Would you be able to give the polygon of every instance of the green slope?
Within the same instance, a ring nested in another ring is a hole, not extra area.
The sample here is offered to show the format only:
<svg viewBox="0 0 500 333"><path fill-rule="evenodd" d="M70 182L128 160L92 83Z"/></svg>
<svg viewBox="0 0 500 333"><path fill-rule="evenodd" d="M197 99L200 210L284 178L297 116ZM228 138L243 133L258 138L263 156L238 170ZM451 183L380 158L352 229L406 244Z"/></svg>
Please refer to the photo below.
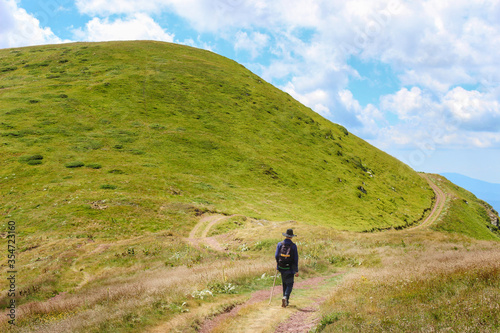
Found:
<svg viewBox="0 0 500 333"><path fill-rule="evenodd" d="M292 220L355 231L404 226L419 220L431 203L433 194L425 182L411 169L335 124L331 123L236 63L213 53L188 47L158 42L110 42L112 43L70 44L0 50L1 156L1 192L6 217L23 222L27 232L50 231L97 236L134 233L140 230L174 229L187 234L193 222L187 218L203 210L243 214L252 217L279 220ZM70 168L75 161L86 166Z"/></svg>
<svg viewBox="0 0 500 333"><path fill-rule="evenodd" d="M437 231L443 231L462 234L476 239L487 240L499 240L500 232L498 224L498 214L491 205L478 198L470 192L452 183L444 177L437 175L430 175L435 183L439 185L447 194L448 197L447 208L440 218L431 228Z"/></svg>

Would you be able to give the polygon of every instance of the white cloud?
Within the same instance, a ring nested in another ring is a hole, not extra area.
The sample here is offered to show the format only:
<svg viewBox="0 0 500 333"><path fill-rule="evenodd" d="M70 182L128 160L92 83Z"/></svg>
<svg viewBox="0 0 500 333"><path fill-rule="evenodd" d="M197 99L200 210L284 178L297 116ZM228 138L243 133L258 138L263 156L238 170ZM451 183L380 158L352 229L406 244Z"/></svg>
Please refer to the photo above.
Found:
<svg viewBox="0 0 500 333"><path fill-rule="evenodd" d="M155 40L173 42L175 36L164 31L162 27L158 24L150 17L144 14L136 14L125 19L117 19L113 21L107 18L102 19L98 18L94 18L87 23L84 29L76 29L74 32L75 38L86 41L98 41L121 40Z"/></svg>
<svg viewBox="0 0 500 333"><path fill-rule="evenodd" d="M417 147L427 153L439 147L479 148L499 146L500 142L500 106L495 97L475 90L466 90L460 87L456 87L440 98L432 98L417 87L409 89L403 88L394 94L382 96L380 105L382 113L391 113L397 115L400 121L381 129L380 133L373 143L380 147L388 148L394 145L399 145L405 147Z"/></svg>
<svg viewBox="0 0 500 333"><path fill-rule="evenodd" d="M80 12L89 15L93 15L108 16L114 14L133 14L138 12L147 13L151 13L159 11L164 7L163 3L167 3L170 1L152 0L147 1L127 0L76 0L75 3ZM186 2L194 2L192 1L186 0Z"/></svg>
<svg viewBox="0 0 500 333"><path fill-rule="evenodd" d="M165 10L172 11L189 21L192 26L200 31L209 32L214 32L227 27L248 27L253 25L255 19L259 20L258 25L264 25L270 20L271 16L266 11L267 7L263 1L227 0L151 0L147 1L131 0L77 0L76 5L80 12L89 15L109 16L113 14L126 14L130 15L138 12L142 13L155 14Z"/></svg>
<svg viewBox="0 0 500 333"><path fill-rule="evenodd" d="M355 116L359 124L354 131L358 135L362 136L367 139L374 138L379 134L380 127L385 125L386 122L381 112L373 105L369 103L366 107L362 107L354 97L351 91L347 90L343 90L338 93L338 95L342 106L348 111Z"/></svg>
<svg viewBox="0 0 500 333"><path fill-rule="evenodd" d="M447 93L443 100L443 106L449 111L453 117L460 125L460 127L474 131L482 131L486 132L491 131L496 131L500 132L500 105L498 101L483 93L476 91L468 91L460 87L457 87Z"/></svg>
<svg viewBox="0 0 500 333"><path fill-rule="evenodd" d="M263 49L263 48L267 46L269 41L269 36L258 32L252 32L250 35L245 32L239 31L236 35L236 40L233 47L237 50L245 50L250 52L252 59L256 58L260 53Z"/></svg>
<svg viewBox="0 0 500 333"><path fill-rule="evenodd" d="M389 111L397 115L400 120L406 120L414 118L419 118L424 113L428 114L427 109L432 109L432 102L429 97L423 95L422 89L413 86L410 90L403 88L395 94L382 96L380 105L382 109Z"/></svg>
<svg viewBox="0 0 500 333"><path fill-rule="evenodd" d="M24 9L20 8L15 0L0 0L0 48L6 48L57 43L65 42L52 33L51 28L44 28L40 26L40 21L28 13Z"/></svg>
<svg viewBox="0 0 500 333"><path fill-rule="evenodd" d="M330 110L326 105L332 104L330 102L328 93L326 91L319 89L303 94L297 92L295 87L293 83L289 82L286 86L281 89L286 92L299 101L303 104L311 107L317 112L323 116L329 118L333 117Z"/></svg>

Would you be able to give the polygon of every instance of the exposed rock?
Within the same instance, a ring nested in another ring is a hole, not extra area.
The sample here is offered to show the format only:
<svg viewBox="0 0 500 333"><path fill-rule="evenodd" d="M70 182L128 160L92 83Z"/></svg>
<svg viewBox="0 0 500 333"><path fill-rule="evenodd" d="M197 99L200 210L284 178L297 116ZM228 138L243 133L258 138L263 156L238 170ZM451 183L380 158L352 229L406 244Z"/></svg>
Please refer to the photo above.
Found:
<svg viewBox="0 0 500 333"><path fill-rule="evenodd" d="M487 212L490 219L491 224L497 227L500 227L500 222L498 214L495 210L491 208L489 210L487 207Z"/></svg>

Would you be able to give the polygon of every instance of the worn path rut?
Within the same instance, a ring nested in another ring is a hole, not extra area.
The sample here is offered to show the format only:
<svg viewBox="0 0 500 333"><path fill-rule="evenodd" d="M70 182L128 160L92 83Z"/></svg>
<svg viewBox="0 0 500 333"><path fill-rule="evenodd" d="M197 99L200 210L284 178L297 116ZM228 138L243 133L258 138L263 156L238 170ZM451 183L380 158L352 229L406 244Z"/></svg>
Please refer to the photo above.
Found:
<svg viewBox="0 0 500 333"><path fill-rule="evenodd" d="M428 183L434 191L436 196L436 200L430 214L423 222L416 226L406 229L407 230L414 230L423 228L432 225L437 219L440 215L445 205L446 198L446 194L430 179L428 175L424 174L420 174L423 178L427 180Z"/></svg>
<svg viewBox="0 0 500 333"><path fill-rule="evenodd" d="M216 251L220 251L222 252L226 250L216 239L215 237L207 237L212 227L218 223L226 219L233 217L238 215L233 215L229 216L216 214L217 215L211 215L203 216L200 220L191 231L187 240L194 246L198 248L203 244L211 248Z"/></svg>

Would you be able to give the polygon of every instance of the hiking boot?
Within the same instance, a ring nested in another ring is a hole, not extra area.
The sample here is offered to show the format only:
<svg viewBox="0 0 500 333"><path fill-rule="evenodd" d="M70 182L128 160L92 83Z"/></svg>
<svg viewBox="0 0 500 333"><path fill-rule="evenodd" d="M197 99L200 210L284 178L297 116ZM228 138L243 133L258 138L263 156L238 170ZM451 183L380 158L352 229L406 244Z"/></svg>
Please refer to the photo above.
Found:
<svg viewBox="0 0 500 333"><path fill-rule="evenodd" d="M287 298L286 300L285 307L288 307L289 305L289 299Z"/></svg>
<svg viewBox="0 0 500 333"><path fill-rule="evenodd" d="M283 307L285 308L288 304L288 300L284 297L282 299L282 307Z"/></svg>

